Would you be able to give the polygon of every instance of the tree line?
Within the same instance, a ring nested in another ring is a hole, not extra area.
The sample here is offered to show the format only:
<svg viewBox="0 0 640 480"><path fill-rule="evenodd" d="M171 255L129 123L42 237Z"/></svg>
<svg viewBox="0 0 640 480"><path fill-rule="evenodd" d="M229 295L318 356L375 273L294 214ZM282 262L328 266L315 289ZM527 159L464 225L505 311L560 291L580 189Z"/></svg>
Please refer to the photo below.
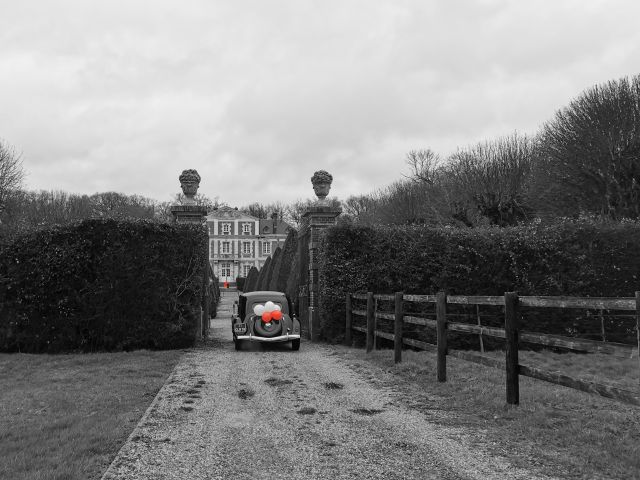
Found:
<svg viewBox="0 0 640 480"><path fill-rule="evenodd" d="M121 220L126 219L143 219L160 222L172 222L171 206L184 203L184 194L176 194L171 201L159 201L139 195L128 195L117 192L102 192L91 195L70 193L61 190L41 191L30 191L23 188L23 181L25 176L20 154L6 142L0 140L0 243L5 243L19 235L32 230L53 225L65 225L79 220L100 218ZM240 207L239 210L261 219L271 218L276 215L295 228L299 226L302 215L312 200L300 200L290 204L279 202L264 204L256 202ZM211 198L200 193L195 196L196 203L205 206L209 211L227 204L217 197ZM338 200L332 199L333 205L339 205Z"/></svg>
<svg viewBox="0 0 640 480"><path fill-rule="evenodd" d="M625 218L638 219L640 215L640 74L594 86L582 93L554 115L535 135L512 134L463 148L444 158L428 148L408 152L406 160L410 173L382 189L366 195L352 196L341 202L334 198L329 200L344 210L341 221L367 225L386 224L492 225L507 226L538 219L591 215L617 220ZM182 193L170 201L159 201L140 196L111 192L82 195L58 191L28 191L23 189L24 172L20 156L13 147L0 140L0 239L34 228L89 218L141 218L163 222L172 221L170 206L183 201ZM238 209L261 219L271 218L275 214L295 228L299 226L303 213L313 201L309 199L288 204L277 202L269 204L251 203ZM211 210L226 203L198 193L195 201Z"/></svg>
<svg viewBox="0 0 640 480"><path fill-rule="evenodd" d="M625 218L637 219L640 215L640 75L611 81L587 90L561 109L533 137L516 133L460 149L444 159L430 148L408 152L406 161L410 172L405 178L371 194L349 197L344 203L344 211L352 221L362 224L412 224L421 223L507 226L538 219L549 219L561 217L594 216L618 220Z"/></svg>

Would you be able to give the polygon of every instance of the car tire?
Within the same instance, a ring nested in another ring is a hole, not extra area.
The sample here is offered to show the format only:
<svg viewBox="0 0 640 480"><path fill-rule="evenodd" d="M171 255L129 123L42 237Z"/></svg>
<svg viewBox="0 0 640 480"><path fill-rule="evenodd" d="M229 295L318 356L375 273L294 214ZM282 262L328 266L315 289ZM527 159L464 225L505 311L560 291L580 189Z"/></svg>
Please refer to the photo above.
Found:
<svg viewBox="0 0 640 480"><path fill-rule="evenodd" d="M253 327L255 335L260 337L269 338L281 335L283 330L282 322L277 320L277 323L273 323L273 330L268 330L262 325L262 321L259 317L254 321L254 325Z"/></svg>
<svg viewBox="0 0 640 480"><path fill-rule="evenodd" d="M291 347L293 351L298 351L300 348L300 339L295 339L291 341Z"/></svg>

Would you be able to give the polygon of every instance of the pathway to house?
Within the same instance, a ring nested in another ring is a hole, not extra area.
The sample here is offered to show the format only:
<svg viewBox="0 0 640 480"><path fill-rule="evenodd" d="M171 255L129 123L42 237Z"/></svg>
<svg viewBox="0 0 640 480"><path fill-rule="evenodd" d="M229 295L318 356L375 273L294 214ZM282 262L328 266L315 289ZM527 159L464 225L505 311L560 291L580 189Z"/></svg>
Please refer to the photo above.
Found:
<svg viewBox="0 0 640 480"><path fill-rule="evenodd" d="M233 290L224 290L218 316L212 323L212 341L210 345L186 353L102 479L398 479L517 479L543 478L535 473L513 467L504 460L479 450L470 433L430 422L428 416L412 407L393 387L376 385L365 370L349 365L336 356L338 347L303 342L299 352L291 352L289 345L259 346L236 353L231 340L230 320L232 303L238 294Z"/></svg>

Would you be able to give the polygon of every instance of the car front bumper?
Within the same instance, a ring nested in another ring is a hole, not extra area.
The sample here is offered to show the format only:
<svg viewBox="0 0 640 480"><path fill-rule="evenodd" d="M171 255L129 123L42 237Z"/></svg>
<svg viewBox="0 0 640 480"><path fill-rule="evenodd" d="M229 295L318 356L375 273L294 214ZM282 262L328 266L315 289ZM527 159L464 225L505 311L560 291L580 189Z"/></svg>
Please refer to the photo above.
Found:
<svg viewBox="0 0 640 480"><path fill-rule="evenodd" d="M252 335L237 335L235 340L244 340L262 342L284 342L299 339L302 337L298 334L286 334L281 336L273 337L269 338Z"/></svg>

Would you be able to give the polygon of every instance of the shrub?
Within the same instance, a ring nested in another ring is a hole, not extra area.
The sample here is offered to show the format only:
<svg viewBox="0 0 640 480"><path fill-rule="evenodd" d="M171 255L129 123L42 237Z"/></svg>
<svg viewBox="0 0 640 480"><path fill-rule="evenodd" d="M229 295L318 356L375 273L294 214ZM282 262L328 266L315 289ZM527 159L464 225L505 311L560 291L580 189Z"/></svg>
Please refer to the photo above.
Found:
<svg viewBox="0 0 640 480"><path fill-rule="evenodd" d="M204 268L206 264L206 234L200 226L162 224L143 221L89 220L75 224L41 230L24 236L0 250L0 351L42 352L115 350L180 348L194 344L202 293Z"/></svg>
<svg viewBox="0 0 640 480"><path fill-rule="evenodd" d="M348 226L332 227L325 232L320 246L319 265L320 312L322 333L326 339L335 340L343 333L345 296L347 292L366 291L389 294L399 290L409 294L433 294L442 289L449 294L474 295L501 295L507 291L516 291L521 295L618 296L634 296L634 292L640 289L640 224L634 222L620 223L603 223L584 219L580 221L564 221L551 225L533 225L504 228L491 227L471 229L410 226L376 227ZM586 317L576 317L577 311L552 312L538 310L525 313L524 326L525 330L564 334L586 328ZM613 320L611 326L618 340L628 339L632 331ZM472 336L459 336L467 339L451 346L478 345ZM468 313L468 308L461 307L459 313ZM496 311L496 323L503 321Z"/></svg>
<svg viewBox="0 0 640 480"><path fill-rule="evenodd" d="M244 291L245 284L246 282L246 278L244 277L236 277L235 282L236 282L236 286L238 291Z"/></svg>

